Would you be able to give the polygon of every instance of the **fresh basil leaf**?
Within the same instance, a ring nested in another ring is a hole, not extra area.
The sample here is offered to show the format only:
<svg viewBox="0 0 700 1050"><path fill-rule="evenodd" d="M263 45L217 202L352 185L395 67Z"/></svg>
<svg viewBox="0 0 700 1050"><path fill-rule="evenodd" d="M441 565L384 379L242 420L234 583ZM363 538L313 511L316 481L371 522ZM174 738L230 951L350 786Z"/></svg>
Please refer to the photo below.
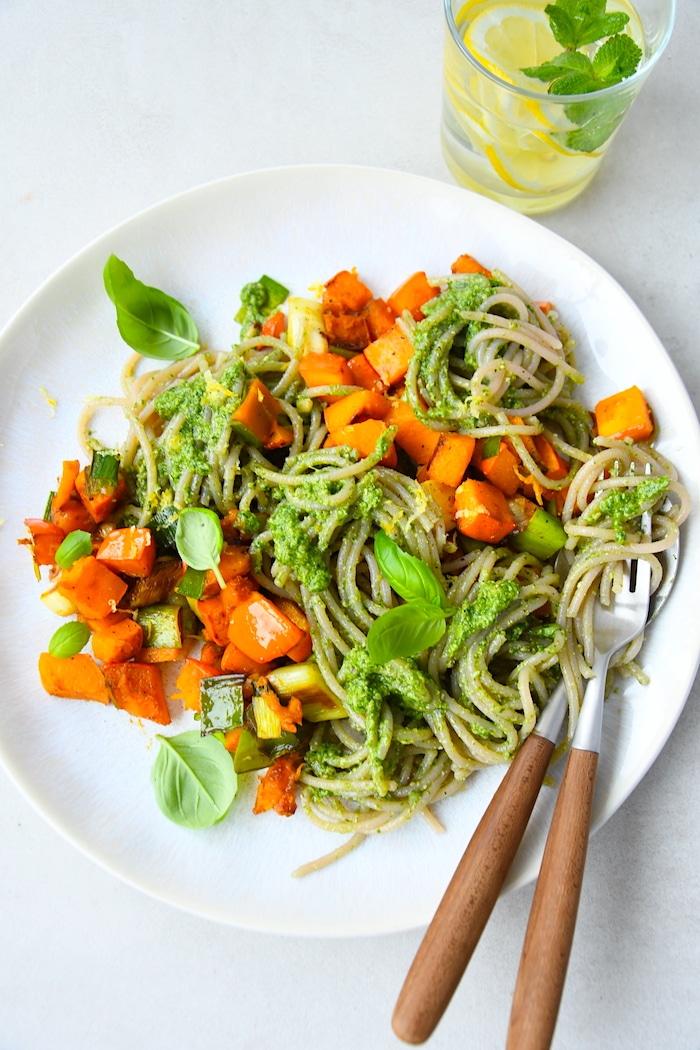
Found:
<svg viewBox="0 0 700 1050"><path fill-rule="evenodd" d="M374 551L381 571L392 588L398 595L408 601L421 600L441 608L445 606L446 602L444 590L434 573L423 561L403 551L384 531L380 530L374 538Z"/></svg>
<svg viewBox="0 0 700 1050"><path fill-rule="evenodd" d="M55 557L56 563L63 569L69 569L75 561L92 553L92 538L89 532L82 530L74 530L67 534L57 549Z"/></svg>
<svg viewBox="0 0 700 1050"><path fill-rule="evenodd" d="M208 827L222 820L228 812L237 792L237 779L231 755L218 738L211 736L202 736L198 730L190 730L173 737L157 736L160 747L150 775L158 806L167 818L181 826L195 829Z"/></svg>
<svg viewBox="0 0 700 1050"><path fill-rule="evenodd" d="M69 658L80 652L87 643L90 637L90 630L86 624L79 621L72 621L63 625L56 630L49 641L48 650L52 656L60 658Z"/></svg>
<svg viewBox="0 0 700 1050"><path fill-rule="evenodd" d="M383 664L393 659L413 656L434 645L440 640L446 629L446 618L443 610L436 605L425 601L416 600L389 610L375 620L367 635L367 648L372 661L378 664Z"/></svg>
<svg viewBox="0 0 700 1050"><path fill-rule="evenodd" d="M105 288L116 309L118 328L125 342L132 348L144 356L165 360L181 360L199 351L199 339L196 325L188 310L178 301L160 290L146 285L137 279L127 265L113 253L107 260L103 274Z"/></svg>
<svg viewBox="0 0 700 1050"><path fill-rule="evenodd" d="M215 512L207 508L191 507L180 511L177 522L175 541L178 553L187 566L199 570L212 569L220 586L224 587L225 583L219 569L219 562L224 540L220 519Z"/></svg>

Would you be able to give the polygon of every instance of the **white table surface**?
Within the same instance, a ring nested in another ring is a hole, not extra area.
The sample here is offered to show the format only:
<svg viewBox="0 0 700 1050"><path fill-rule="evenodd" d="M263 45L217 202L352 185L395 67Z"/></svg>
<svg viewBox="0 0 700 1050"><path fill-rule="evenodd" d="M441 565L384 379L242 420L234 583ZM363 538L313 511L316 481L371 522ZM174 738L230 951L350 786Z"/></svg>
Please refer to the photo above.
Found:
<svg viewBox="0 0 700 1050"><path fill-rule="evenodd" d="M442 21L440 0L349 0L343 5L320 0L121 0L1 0L0 5L0 326L4 325L35 288L78 249L111 226L165 197L222 176L279 165L332 162L405 170L450 182L438 142ZM175 910L132 889L82 855L50 828L4 774L0 774L0 1050L95 1050L216 1048L305 1050L316 1045L381 1050L402 1046L390 1030L391 1010L422 931L364 939L301 939L238 931ZM637 790L591 842L575 942L554 1045L558 1050L683 1050L700 1047L700 821L700 690L697 683L669 743ZM540 220L599 261L635 299L675 360L697 407L700 402L700 359L697 334L700 132L698 119L700 4L682 0L674 39L626 121L595 183L579 201ZM453 1001L430 1044L437 1050L501 1048L532 889L527 887L501 900Z"/></svg>

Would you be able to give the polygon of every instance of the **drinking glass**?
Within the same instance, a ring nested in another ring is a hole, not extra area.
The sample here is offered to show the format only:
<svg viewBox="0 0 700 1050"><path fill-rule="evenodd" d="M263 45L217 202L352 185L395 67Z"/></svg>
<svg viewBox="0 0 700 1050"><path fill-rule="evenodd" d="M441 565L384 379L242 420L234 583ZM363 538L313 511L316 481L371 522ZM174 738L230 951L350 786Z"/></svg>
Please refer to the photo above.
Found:
<svg viewBox="0 0 700 1050"><path fill-rule="evenodd" d="M544 10L546 0L444 0L445 21L444 89L441 134L443 155L454 178L461 184L528 214L543 212L563 206L580 194L593 178L622 121L667 45L674 24L676 0L612 0L607 11L624 11L630 18L626 28L643 52L636 72L617 84L592 93L575 95L548 94L548 84L525 76L519 68L518 57L528 53L523 44L522 26L529 28L530 17L540 40L550 40L553 54L563 51L551 35ZM507 70L475 47L474 36L491 41L505 59L510 53L515 61ZM521 26L517 40L509 41L508 34L510 26ZM511 17L517 11L519 22Z"/></svg>

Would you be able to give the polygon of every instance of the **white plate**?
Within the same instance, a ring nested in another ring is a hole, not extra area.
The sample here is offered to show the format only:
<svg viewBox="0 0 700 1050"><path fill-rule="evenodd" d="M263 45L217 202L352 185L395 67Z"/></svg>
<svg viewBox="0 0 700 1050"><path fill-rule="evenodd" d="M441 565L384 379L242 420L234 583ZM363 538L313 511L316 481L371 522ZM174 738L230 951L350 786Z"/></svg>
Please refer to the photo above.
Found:
<svg viewBox="0 0 700 1050"><path fill-rule="evenodd" d="M270 170L221 180L164 202L106 234L71 260L34 295L0 337L3 382L0 398L2 557L0 584L3 630L0 638L3 684L0 753L12 778L47 819L79 848L117 875L161 900L219 921L253 929L311 935L365 935L427 924L469 837L503 772L495 769L475 775L463 793L438 807L447 832L437 837L420 818L396 834L375 837L338 864L300 881L289 876L292 869L336 846L341 839L313 828L300 813L290 819L250 813L254 777L223 824L204 832L183 831L161 816L152 796L148 774L155 755L154 729L109 706L49 698L40 687L35 663L57 622L41 605L28 554L16 545L24 516L40 516L63 459L79 456L74 423L85 395L117 392L126 349L116 330L113 308L102 287L102 267L111 251L127 261L137 276L185 301L199 323L201 336L211 347L228 348L236 333L232 320L241 286L266 271L299 294L343 268L356 267L375 293L386 295L414 269L443 274L458 254L470 251L486 265L503 269L537 298L553 300L579 345L578 362L589 378L581 396L590 407L599 396L635 383L648 392L660 427L659 446L677 465L697 504L700 433L692 405L671 361L635 305L609 275L583 253L533 221L462 189L405 174L360 168L324 166ZM616 810L649 768L675 725L695 676L700 648L700 617L686 615L695 606L700 557L700 516L693 514L685 529L682 568L670 602L649 633L642 660L652 684L627 683L608 704L594 823L599 826ZM508 885L521 886L536 875L554 792L545 789ZM179 713L172 731L186 728L190 719ZM41 387L58 403L53 416Z"/></svg>

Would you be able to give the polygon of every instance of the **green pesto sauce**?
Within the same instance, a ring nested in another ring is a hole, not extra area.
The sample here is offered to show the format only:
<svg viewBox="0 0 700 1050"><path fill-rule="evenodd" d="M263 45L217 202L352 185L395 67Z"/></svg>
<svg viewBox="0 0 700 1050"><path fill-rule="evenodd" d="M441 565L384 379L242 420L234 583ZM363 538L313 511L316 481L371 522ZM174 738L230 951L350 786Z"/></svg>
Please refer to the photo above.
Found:
<svg viewBox="0 0 700 1050"><path fill-rule="evenodd" d="M626 523L639 517L645 509L650 508L668 489L670 479L666 476L644 478L638 485L626 490L612 489L602 497L599 504L590 514L587 519L587 524L595 524L608 518L615 533L616 541L623 544L626 540Z"/></svg>
<svg viewBox="0 0 700 1050"><path fill-rule="evenodd" d="M338 744L330 742L325 742L310 746L305 756L306 765L315 776L323 778L333 776L341 765L344 753L342 747Z"/></svg>
<svg viewBox="0 0 700 1050"><path fill-rule="evenodd" d="M490 741L502 735L495 726L489 727L484 726L479 723L470 723L468 727L473 736L474 736L485 741Z"/></svg>
<svg viewBox="0 0 700 1050"><path fill-rule="evenodd" d="M355 483L352 497L338 506L333 506L332 497L344 486L342 481L310 480L294 489L297 501L320 505L315 509L305 511L286 502L284 486L280 486L274 490L274 497L280 501L270 517L268 526L272 535L276 560L292 569L296 578L313 593L325 590L331 582L331 573L323 553L337 531L349 521L369 518L382 502L383 494L375 471L370 471ZM326 526L332 514L333 529L329 532Z"/></svg>
<svg viewBox="0 0 700 1050"><path fill-rule="evenodd" d="M504 611L517 599L519 592L519 585L514 580L485 580L480 586L474 602L465 601L461 604L449 624L444 652L449 665L454 663L470 636L491 626Z"/></svg>
<svg viewBox="0 0 700 1050"><path fill-rule="evenodd" d="M247 383L248 374L243 361L234 361L217 380L208 374L200 374L176 384L163 392L155 399L155 409L163 419L169 420L179 414L184 417L180 426L159 448L159 470L165 473L167 481L174 487L184 472L191 471L196 474L206 474L210 468L212 453L219 444L225 431L230 425L232 416L243 400Z"/></svg>
<svg viewBox="0 0 700 1050"><path fill-rule="evenodd" d="M480 274L475 274L464 280L452 283L440 295L435 297L423 306L424 318L418 322L413 332L413 338L419 378L432 405L427 414L431 418L447 422L463 416L467 413L466 406L446 381L448 359L456 338L469 324L462 315L464 311L475 311L497 283Z"/></svg>
<svg viewBox="0 0 700 1050"><path fill-rule="evenodd" d="M275 559L279 562L292 568L297 579L313 593L325 590L331 582L331 572L314 538L303 525L303 513L289 503L281 502L269 519L268 526L273 538Z"/></svg>
<svg viewBox="0 0 700 1050"><path fill-rule="evenodd" d="M355 647L346 655L339 672L339 680L347 691L346 703L353 711L367 716L370 711L379 711L384 700L390 698L409 713L420 715L444 708L445 704L435 683L419 669L413 659L395 659L383 664L374 664L365 648Z"/></svg>

